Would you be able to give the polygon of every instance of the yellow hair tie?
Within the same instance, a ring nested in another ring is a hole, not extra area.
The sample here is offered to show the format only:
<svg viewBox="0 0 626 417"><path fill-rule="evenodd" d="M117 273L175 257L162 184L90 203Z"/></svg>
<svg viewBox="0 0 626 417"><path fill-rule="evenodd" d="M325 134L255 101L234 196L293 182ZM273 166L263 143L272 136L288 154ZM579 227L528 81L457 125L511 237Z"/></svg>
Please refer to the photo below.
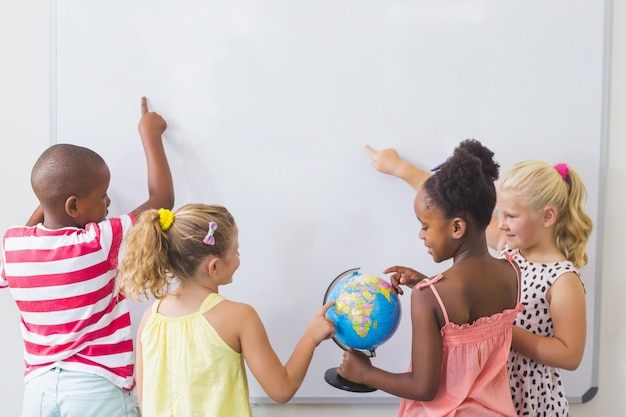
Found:
<svg viewBox="0 0 626 417"><path fill-rule="evenodd" d="M169 230L174 220L174 213L168 209L163 208L159 208L161 209L158 209L159 219L159 224L162 230L165 231Z"/></svg>

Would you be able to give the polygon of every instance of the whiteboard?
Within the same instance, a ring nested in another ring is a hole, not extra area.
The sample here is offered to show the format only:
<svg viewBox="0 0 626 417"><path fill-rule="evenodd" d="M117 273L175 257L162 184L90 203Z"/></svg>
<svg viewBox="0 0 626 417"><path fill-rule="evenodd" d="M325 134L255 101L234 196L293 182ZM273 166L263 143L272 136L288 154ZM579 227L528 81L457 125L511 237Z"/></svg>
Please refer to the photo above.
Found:
<svg viewBox="0 0 626 417"><path fill-rule="evenodd" d="M597 390L601 221L605 139L607 1L505 1L501 0L437 1L358 0L302 2L229 0L125 1L90 2L65 0L53 4L52 141L85 145L100 153L111 167L111 214L127 211L146 198L145 164L137 131L140 96L148 96L150 107L164 116L169 125L165 138L175 184L177 207L190 202L223 204L231 210L240 228L241 264L232 283L221 292L230 299L248 303L257 308L279 357L285 362L303 331L320 306L328 284L343 271L360 266L361 272L377 275L387 266L400 263L433 275L447 266L434 264L418 238L419 225L412 211L413 192L405 183L374 171L362 146L395 147L412 162L429 169L445 159L463 138L477 138L493 150L503 169L522 159L541 159L552 163L567 162L579 171L588 187L587 209L597 225L588 246L591 261L582 271L587 293L589 334L583 364L574 372L566 372L566 390L572 403L590 400ZM330 340L318 347L307 375L293 402L395 402L394 398L382 392L354 394L335 389L323 380L325 369L339 365L343 352ZM395 373L408 369L410 338L409 296L404 295L401 327L392 339L378 349L374 364ZM251 375L250 390L253 403L270 401ZM146 304L132 305L135 324Z"/></svg>

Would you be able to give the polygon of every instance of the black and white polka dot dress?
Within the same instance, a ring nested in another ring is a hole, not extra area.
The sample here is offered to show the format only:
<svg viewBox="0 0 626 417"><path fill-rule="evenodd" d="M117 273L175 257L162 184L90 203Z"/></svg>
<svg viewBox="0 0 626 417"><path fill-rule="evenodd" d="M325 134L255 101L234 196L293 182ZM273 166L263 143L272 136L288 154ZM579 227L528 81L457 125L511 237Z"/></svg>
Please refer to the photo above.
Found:
<svg viewBox="0 0 626 417"><path fill-rule="evenodd" d="M509 378L514 405L519 416L542 417L552 416L565 417L569 416L569 406L564 387L560 369L538 363L512 349L508 360ZM556 280L563 274L567 272L578 272L571 262L566 261L544 264L530 262L521 256L517 250L512 250L505 247L501 254L502 258L505 251L511 254L520 267L522 280L521 302L525 309L517 315L514 325L518 326L539 335L546 336L554 336L553 324L549 312L549 305L546 299L547 291Z"/></svg>

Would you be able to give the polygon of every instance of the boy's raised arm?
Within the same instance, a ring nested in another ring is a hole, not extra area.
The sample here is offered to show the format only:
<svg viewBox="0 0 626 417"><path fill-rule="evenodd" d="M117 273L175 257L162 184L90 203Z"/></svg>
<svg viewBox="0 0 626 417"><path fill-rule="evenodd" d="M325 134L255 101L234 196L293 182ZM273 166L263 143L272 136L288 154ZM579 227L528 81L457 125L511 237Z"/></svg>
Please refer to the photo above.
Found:
<svg viewBox="0 0 626 417"><path fill-rule="evenodd" d="M174 205L174 190L172 177L162 140L162 133L167 129L167 123L157 112L149 112L146 97L142 97L141 102L141 117L138 128L145 154L147 167L148 191L148 199L142 204L132 211L132 215L136 216L146 209L153 209L164 208L171 209Z"/></svg>

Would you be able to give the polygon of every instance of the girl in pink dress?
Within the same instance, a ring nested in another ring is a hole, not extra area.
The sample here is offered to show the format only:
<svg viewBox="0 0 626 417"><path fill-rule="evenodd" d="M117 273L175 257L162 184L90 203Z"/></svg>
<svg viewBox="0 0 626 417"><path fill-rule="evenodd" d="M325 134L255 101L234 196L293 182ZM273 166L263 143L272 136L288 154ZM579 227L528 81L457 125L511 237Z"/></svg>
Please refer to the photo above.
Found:
<svg viewBox="0 0 626 417"><path fill-rule="evenodd" d="M413 287L411 294L411 312L412 334L411 367L404 373L392 373L372 366L368 358L354 351L347 351L337 373L343 378L377 388L402 398L398 416L516 416L508 383L507 360L511 342L513 320L522 307L519 301L519 269L512 260L496 259L490 254L487 246L486 233L496 201L494 182L498 176L499 165L493 160L493 153L476 140L465 140L457 147L451 157L419 187L414 203L414 210L421 227L419 235L436 263L452 259L453 263L450 268L430 279L421 275L422 281ZM398 275L405 267L391 267ZM401 293L398 281L392 281Z"/></svg>

